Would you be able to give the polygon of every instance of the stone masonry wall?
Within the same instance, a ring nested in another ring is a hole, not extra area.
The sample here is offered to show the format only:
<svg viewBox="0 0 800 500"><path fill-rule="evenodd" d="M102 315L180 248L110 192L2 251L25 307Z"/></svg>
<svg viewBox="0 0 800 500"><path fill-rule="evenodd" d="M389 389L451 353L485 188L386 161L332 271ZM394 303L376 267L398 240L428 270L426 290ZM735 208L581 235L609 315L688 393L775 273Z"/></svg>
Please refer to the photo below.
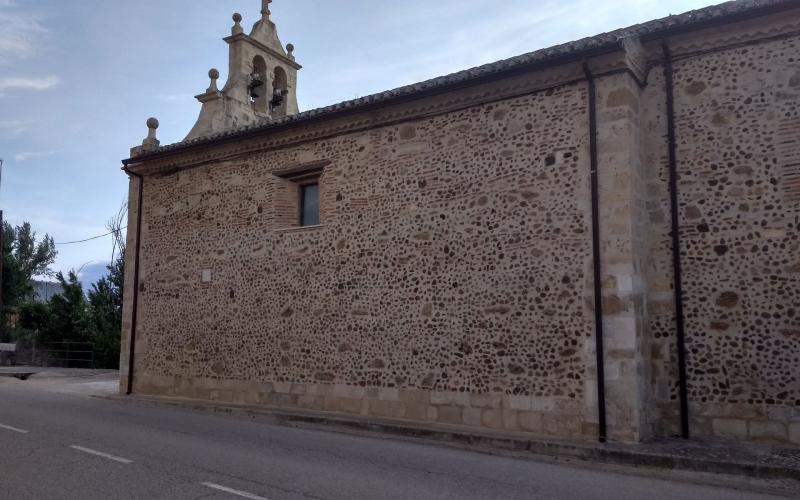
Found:
<svg viewBox="0 0 800 500"><path fill-rule="evenodd" d="M432 111L492 95L491 83L428 100L432 115L408 120L401 105L389 112L395 123L214 162L145 176L139 311L134 392L320 410L595 440L598 427L591 245L587 82L580 81L454 111ZM695 435L800 443L800 65L796 21L777 16L673 38L680 220L691 432ZM660 45L626 42L624 52L590 60L597 77L598 161L606 401L609 437L618 442L679 433L678 375L672 281L665 89ZM297 185L286 174L305 167L321 169L321 225L297 229ZM133 278L127 273L121 385L125 389ZM541 80L575 82L583 72L575 65L554 70ZM135 226L137 180L131 180L130 228ZM640 87L633 76L644 67L635 61L650 61L646 85ZM517 90L526 75L497 86Z"/></svg>
<svg viewBox="0 0 800 500"><path fill-rule="evenodd" d="M642 107L643 154L643 171L646 187L646 207L648 227L646 279L647 287L647 315L650 343L650 379L653 402L649 412L655 435L667 436L680 434L680 415L674 293L673 286L671 224L665 86L663 66L657 65L650 70L647 87L643 90Z"/></svg>
<svg viewBox="0 0 800 500"><path fill-rule="evenodd" d="M795 442L800 442L800 262L800 191L795 180L800 170L800 40L795 37L692 57L675 63L676 115L678 144L680 213L685 293L689 395L696 433L786 441L791 429Z"/></svg>
<svg viewBox="0 0 800 500"><path fill-rule="evenodd" d="M585 401L586 342L595 332L586 297L591 288L588 175L588 121L585 83L572 85L407 123L338 137L164 175L146 177L135 391L315 409L568 436L596 436L596 409ZM327 162L321 180L321 226L310 228L291 227L297 202L287 181L273 174L315 162Z"/></svg>
<svg viewBox="0 0 800 500"><path fill-rule="evenodd" d="M690 426L693 435L800 443L800 269L798 265L800 198L795 179L800 173L800 75L797 36L678 57L674 64L680 232L683 275ZM652 67L644 101L645 159L650 227L648 278L648 319L652 335L652 388L655 401L654 416L658 435L679 433L678 374L672 282L669 198L663 65ZM752 32L770 32L766 25L756 25ZM708 47L694 40L690 48Z"/></svg>
<svg viewBox="0 0 800 500"><path fill-rule="evenodd" d="M644 191L641 160L640 89L634 79L626 72L598 78L597 87L599 205L600 222L602 294L603 311L606 412L609 438L616 441L640 441L652 434L647 419L650 389L645 375L649 367L649 333L644 322L646 315L644 307L644 259L647 253L643 247L647 234L642 222ZM592 388L596 387L596 377L592 377Z"/></svg>

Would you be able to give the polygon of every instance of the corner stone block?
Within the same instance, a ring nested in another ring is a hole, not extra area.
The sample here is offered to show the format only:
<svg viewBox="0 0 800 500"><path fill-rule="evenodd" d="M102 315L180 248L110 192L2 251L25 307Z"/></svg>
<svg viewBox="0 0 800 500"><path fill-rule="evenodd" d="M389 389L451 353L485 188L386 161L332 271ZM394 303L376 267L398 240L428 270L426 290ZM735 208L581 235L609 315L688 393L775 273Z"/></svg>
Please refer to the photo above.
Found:
<svg viewBox="0 0 800 500"><path fill-rule="evenodd" d="M432 391L430 394L430 400L431 404L438 405L444 405L451 404L454 399L452 393L443 391Z"/></svg>
<svg viewBox="0 0 800 500"><path fill-rule="evenodd" d="M509 395L506 400L507 404L507 408L510 408L511 410L526 411L531 410L531 398L528 396L523 396Z"/></svg>
<svg viewBox="0 0 800 500"><path fill-rule="evenodd" d="M363 406L364 400L360 399L350 398L339 398L339 408L343 411L349 413L357 414L361 413Z"/></svg>
<svg viewBox="0 0 800 500"><path fill-rule="evenodd" d="M458 425L463 424L462 415L463 408L459 406L438 406L438 416L437 421L441 423L455 424Z"/></svg>
<svg viewBox="0 0 800 500"><path fill-rule="evenodd" d="M385 401L400 401L400 393L398 389L394 388L381 388L379 392L379 399Z"/></svg>
<svg viewBox="0 0 800 500"><path fill-rule="evenodd" d="M789 441L794 444L800 445L800 423L790 423L789 426Z"/></svg>
<svg viewBox="0 0 800 500"><path fill-rule="evenodd" d="M506 430L510 430L514 431L519 429L518 420L518 411L514 410L503 410L503 426Z"/></svg>
<svg viewBox="0 0 800 500"><path fill-rule="evenodd" d="M728 437L745 438L747 437L747 421L742 419L727 419L719 418L713 420L712 427L714 436Z"/></svg>
<svg viewBox="0 0 800 500"><path fill-rule="evenodd" d="M298 399L297 403L299 407L307 409L318 410L323 410L325 405L324 397L311 395L300 395Z"/></svg>
<svg viewBox="0 0 800 500"><path fill-rule="evenodd" d="M429 391L413 389L399 389L399 399L403 402L409 405L414 404L428 404L430 401L430 395Z"/></svg>
<svg viewBox="0 0 800 500"><path fill-rule="evenodd" d="M492 409L484 409L482 415L482 422L483 426L495 429L504 429L504 416L502 410Z"/></svg>
<svg viewBox="0 0 800 500"><path fill-rule="evenodd" d="M369 401L368 410L371 415L394 418L403 418L406 412L406 408L404 404L398 401L371 400Z"/></svg>
<svg viewBox="0 0 800 500"><path fill-rule="evenodd" d="M423 422L429 420L428 415L428 411L429 405L422 403L408 403L406 406L406 412L404 418L417 421Z"/></svg>
<svg viewBox="0 0 800 500"><path fill-rule="evenodd" d="M518 422L520 429L529 432L539 433L543 430L542 415L541 413L524 411L518 413Z"/></svg>
<svg viewBox="0 0 800 500"><path fill-rule="evenodd" d="M783 423L771 421L749 421L749 434L751 439L773 440L784 441L788 440L787 426Z"/></svg>
<svg viewBox="0 0 800 500"><path fill-rule="evenodd" d="M502 400L500 396L488 394L472 394L470 398L470 406L477 408L499 408Z"/></svg>
<svg viewBox="0 0 800 500"><path fill-rule="evenodd" d="M552 435L556 435L564 437L580 437L582 432L582 422L580 417L575 417L550 414L545 414L543 417L543 429L545 433Z"/></svg>
<svg viewBox="0 0 800 500"><path fill-rule="evenodd" d="M291 393L292 383L290 382L274 382L274 391L280 393L287 394Z"/></svg>
<svg viewBox="0 0 800 500"><path fill-rule="evenodd" d="M469 426L480 427L482 424L482 410L479 408L465 408L463 411L463 424Z"/></svg>
<svg viewBox="0 0 800 500"><path fill-rule="evenodd" d="M544 412L552 412L555 407L555 403L552 398L540 397L531 397L531 408L533 411Z"/></svg>

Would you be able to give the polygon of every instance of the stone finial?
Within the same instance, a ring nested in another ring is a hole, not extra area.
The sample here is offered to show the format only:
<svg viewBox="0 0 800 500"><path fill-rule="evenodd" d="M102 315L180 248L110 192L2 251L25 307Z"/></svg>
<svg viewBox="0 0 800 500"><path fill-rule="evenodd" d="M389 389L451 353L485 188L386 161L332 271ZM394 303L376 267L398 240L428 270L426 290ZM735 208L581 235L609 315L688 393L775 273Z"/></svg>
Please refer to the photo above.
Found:
<svg viewBox="0 0 800 500"><path fill-rule="evenodd" d="M142 146L145 148L156 148L160 145L160 141L156 138L156 131L159 126L159 122L156 118L152 117L147 120L146 124L148 128L148 134L147 138L143 141Z"/></svg>
<svg viewBox="0 0 800 500"><path fill-rule="evenodd" d="M218 70L215 68L211 68L208 73L210 80L210 85L207 90L207 92L218 92L217 81L220 75Z"/></svg>
<svg viewBox="0 0 800 500"><path fill-rule="evenodd" d="M286 48L288 55L289 58L293 60L295 59L293 52L295 50L295 46L293 44L289 43L290 44L287 44Z"/></svg>
<svg viewBox="0 0 800 500"><path fill-rule="evenodd" d="M262 0L262 10L261 8L262 20L264 20L265 21L269 19L271 12L269 8L269 4L272 3L272 0Z"/></svg>
<svg viewBox="0 0 800 500"><path fill-rule="evenodd" d="M161 143L156 137L156 131L159 126L159 122L156 118L152 117L147 120L146 124L148 128L148 135L141 144L143 145L131 148L131 157L139 156L147 152L157 149Z"/></svg>
<svg viewBox="0 0 800 500"><path fill-rule="evenodd" d="M235 35L239 34L244 32L244 31L240 23L241 23L242 19L242 15L239 13L234 13L232 17L233 21L234 21L234 25L232 28L232 34Z"/></svg>

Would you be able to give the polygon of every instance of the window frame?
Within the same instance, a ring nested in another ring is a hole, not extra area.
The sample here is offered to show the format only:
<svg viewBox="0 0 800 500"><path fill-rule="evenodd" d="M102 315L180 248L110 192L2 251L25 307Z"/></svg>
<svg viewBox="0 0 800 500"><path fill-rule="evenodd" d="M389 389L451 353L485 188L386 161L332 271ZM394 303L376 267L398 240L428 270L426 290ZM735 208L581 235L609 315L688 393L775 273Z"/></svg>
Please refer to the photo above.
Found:
<svg viewBox="0 0 800 500"><path fill-rule="evenodd" d="M297 197L298 201L298 215L297 219L298 227L311 227L320 225L321 221L320 198L320 190L319 175L314 175L316 176L295 181L297 185L298 193ZM316 224L309 224L305 223L305 213L306 189L310 186L317 186L317 193Z"/></svg>
<svg viewBox="0 0 800 500"><path fill-rule="evenodd" d="M294 198L296 205L296 212L293 217L294 221L292 226L277 230L292 230L319 227L324 223L323 217L324 213L323 206L323 179L326 167L331 164L331 160L319 160L310 162L271 172L275 177L289 182L294 185L289 189L294 189ZM310 225L302 225L303 221L302 213L303 203L303 188L310 184L316 184L318 188L318 224Z"/></svg>

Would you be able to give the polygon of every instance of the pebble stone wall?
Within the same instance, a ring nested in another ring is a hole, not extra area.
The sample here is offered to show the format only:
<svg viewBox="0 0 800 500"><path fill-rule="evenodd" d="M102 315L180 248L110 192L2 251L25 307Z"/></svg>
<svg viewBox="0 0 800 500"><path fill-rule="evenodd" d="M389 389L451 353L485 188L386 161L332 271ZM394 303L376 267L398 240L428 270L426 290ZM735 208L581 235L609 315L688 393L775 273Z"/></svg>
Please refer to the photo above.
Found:
<svg viewBox="0 0 800 500"><path fill-rule="evenodd" d="M592 280L585 275L589 254L586 85L569 86L431 118L147 179L145 189L141 300L141 352L136 359L142 388L159 381L207 396L230 397L218 381L278 384L285 394L266 384L259 389L261 402L521 430L581 433L584 383L584 339L593 335L593 322L583 297ZM281 172L320 162L325 165L321 180L321 226L296 229L296 193ZM211 281L199 284L203 270L210 271ZM561 408L559 419L547 414Z"/></svg>
<svg viewBox="0 0 800 500"><path fill-rule="evenodd" d="M588 87L577 64L552 71L560 85L514 97L252 153L145 176L134 392L327 411L596 440L598 429L589 190ZM683 270L688 384L692 435L800 444L800 48L797 23L778 16L673 40L681 254ZM610 438L627 441L680 432L667 149L666 96L660 45L627 43L623 53L596 59L597 87L605 381ZM297 228L298 191L289 174L308 168L320 172L321 224L315 227ZM650 62L644 87L634 79L643 66L630 61ZM134 178L131 185L131 228L136 214ZM125 345L131 318L126 314L122 339ZM440 100L454 103L463 95L455 93ZM492 94L485 87L461 92Z"/></svg>
<svg viewBox="0 0 800 500"><path fill-rule="evenodd" d="M679 62L675 67L676 111L680 181L680 205L688 358L689 399L694 405L700 432L734 434L740 437L787 439L790 422L800 422L800 191L797 181L800 170L800 40L793 38L717 52Z"/></svg>
<svg viewBox="0 0 800 500"><path fill-rule="evenodd" d="M800 215L800 81L800 42L794 37L704 53L674 62L680 235L686 333L688 398L690 403L691 432L695 435L800 443L800 237L797 232ZM679 394L672 276L669 196L663 66L652 68L644 101L646 143L644 149L650 226L648 248L648 324L652 336L651 365L654 428L657 435L679 434Z"/></svg>

